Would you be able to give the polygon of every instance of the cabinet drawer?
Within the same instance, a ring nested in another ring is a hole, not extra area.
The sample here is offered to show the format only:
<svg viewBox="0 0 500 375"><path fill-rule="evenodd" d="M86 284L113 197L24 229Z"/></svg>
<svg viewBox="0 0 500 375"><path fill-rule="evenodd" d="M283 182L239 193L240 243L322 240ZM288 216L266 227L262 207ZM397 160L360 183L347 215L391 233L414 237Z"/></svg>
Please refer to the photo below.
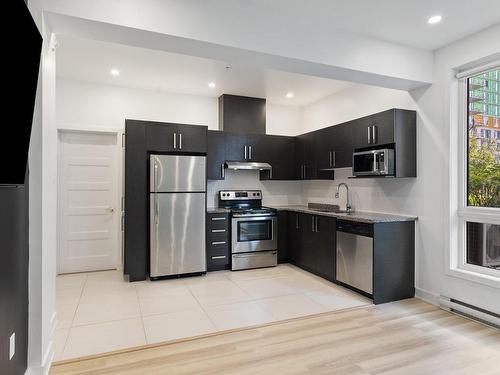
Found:
<svg viewBox="0 0 500 375"><path fill-rule="evenodd" d="M226 231L223 233L207 233L207 244L210 245L213 243L218 243L225 242L227 247L229 243L229 237Z"/></svg>
<svg viewBox="0 0 500 375"><path fill-rule="evenodd" d="M220 230L225 229L227 233L229 226L229 215L225 214L207 214L207 233L211 233L212 230Z"/></svg>
<svg viewBox="0 0 500 375"><path fill-rule="evenodd" d="M208 256L207 254L207 270L210 271L215 271L227 269L229 268L230 262L229 255L220 255Z"/></svg>
<svg viewBox="0 0 500 375"><path fill-rule="evenodd" d="M229 241L227 238L221 239L215 239L214 240L210 239L207 242L207 250L210 251L223 251L229 249L230 243L229 245Z"/></svg>
<svg viewBox="0 0 500 375"><path fill-rule="evenodd" d="M226 225L225 227L221 226L220 227L216 226L209 226L207 229L207 236L210 237L220 236L224 236L228 237L229 235L229 229Z"/></svg>
<svg viewBox="0 0 500 375"><path fill-rule="evenodd" d="M221 270L229 268L230 262L230 256L229 247L225 246L215 245L217 246L212 246L207 248L206 256L207 260L207 270L212 271Z"/></svg>

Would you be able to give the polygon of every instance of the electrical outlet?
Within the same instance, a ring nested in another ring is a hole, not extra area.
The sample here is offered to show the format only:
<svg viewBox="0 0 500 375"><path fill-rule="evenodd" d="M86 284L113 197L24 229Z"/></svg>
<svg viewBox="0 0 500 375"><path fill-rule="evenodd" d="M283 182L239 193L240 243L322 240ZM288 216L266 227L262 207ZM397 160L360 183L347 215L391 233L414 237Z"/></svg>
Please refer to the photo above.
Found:
<svg viewBox="0 0 500 375"><path fill-rule="evenodd" d="M12 359L15 354L15 332L10 336L9 345L9 360L13 360Z"/></svg>

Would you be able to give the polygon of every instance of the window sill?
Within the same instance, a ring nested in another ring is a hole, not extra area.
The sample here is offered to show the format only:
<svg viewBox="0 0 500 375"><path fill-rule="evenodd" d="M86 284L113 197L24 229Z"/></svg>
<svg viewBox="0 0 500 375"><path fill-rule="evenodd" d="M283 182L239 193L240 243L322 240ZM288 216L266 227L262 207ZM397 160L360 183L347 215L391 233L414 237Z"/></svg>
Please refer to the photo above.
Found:
<svg viewBox="0 0 500 375"><path fill-rule="evenodd" d="M500 289L500 270L499 272L499 276L493 276L481 273L475 271L467 270L459 268L451 268L447 270L446 275L450 276L481 284L494 288Z"/></svg>

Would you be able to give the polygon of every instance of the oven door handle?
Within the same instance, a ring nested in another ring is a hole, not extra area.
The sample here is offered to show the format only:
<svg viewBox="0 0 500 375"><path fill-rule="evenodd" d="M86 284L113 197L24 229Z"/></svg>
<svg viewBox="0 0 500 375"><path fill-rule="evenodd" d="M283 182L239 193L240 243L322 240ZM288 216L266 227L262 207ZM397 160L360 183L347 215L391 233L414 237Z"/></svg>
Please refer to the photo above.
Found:
<svg viewBox="0 0 500 375"><path fill-rule="evenodd" d="M232 254L232 257L237 258L247 258L251 257L262 256L262 253L264 252L256 252L252 253L234 254ZM273 250L275 251L264 251L265 253L273 255L277 254L277 251Z"/></svg>

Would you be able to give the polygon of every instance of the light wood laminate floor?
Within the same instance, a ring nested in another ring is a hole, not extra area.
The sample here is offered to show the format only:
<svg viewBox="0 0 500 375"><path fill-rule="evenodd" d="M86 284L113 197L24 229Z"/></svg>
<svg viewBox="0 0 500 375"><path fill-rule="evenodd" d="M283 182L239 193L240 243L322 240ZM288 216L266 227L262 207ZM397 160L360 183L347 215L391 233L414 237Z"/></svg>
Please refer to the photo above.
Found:
<svg viewBox="0 0 500 375"><path fill-rule="evenodd" d="M56 365L52 368L51 375L76 374L149 374L308 374L364 375L369 374L422 374L487 375L500 374L500 331L449 313L416 299L411 299L400 302L310 317L227 333L123 353L118 353L77 362Z"/></svg>

